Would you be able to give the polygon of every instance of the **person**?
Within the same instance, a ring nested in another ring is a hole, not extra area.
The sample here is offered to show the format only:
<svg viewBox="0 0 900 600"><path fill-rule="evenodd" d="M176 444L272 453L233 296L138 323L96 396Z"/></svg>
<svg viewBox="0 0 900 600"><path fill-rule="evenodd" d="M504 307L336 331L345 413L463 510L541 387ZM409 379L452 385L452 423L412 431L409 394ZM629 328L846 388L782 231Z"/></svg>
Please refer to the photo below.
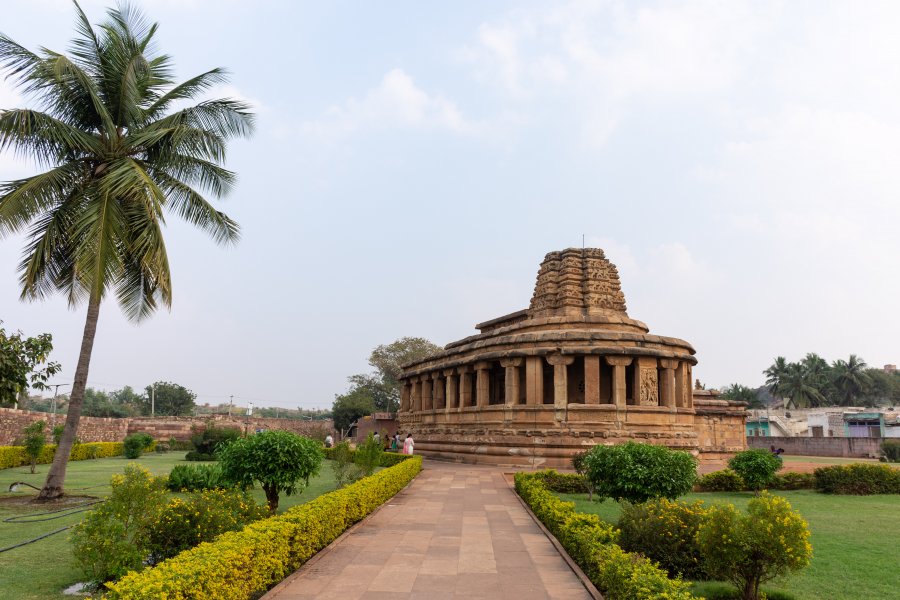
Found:
<svg viewBox="0 0 900 600"><path fill-rule="evenodd" d="M375 431L373 435L373 439L376 443L380 442L380 435L378 431Z"/></svg>
<svg viewBox="0 0 900 600"><path fill-rule="evenodd" d="M392 437L391 450L397 452L400 448L400 438L399 433L395 433Z"/></svg>
<svg viewBox="0 0 900 600"><path fill-rule="evenodd" d="M334 441L332 436L330 433L326 435L325 442L325 447L330 449L333 445Z"/></svg>
<svg viewBox="0 0 900 600"><path fill-rule="evenodd" d="M414 442L411 434L408 434L405 440L403 448L403 454L412 455L414 452Z"/></svg>

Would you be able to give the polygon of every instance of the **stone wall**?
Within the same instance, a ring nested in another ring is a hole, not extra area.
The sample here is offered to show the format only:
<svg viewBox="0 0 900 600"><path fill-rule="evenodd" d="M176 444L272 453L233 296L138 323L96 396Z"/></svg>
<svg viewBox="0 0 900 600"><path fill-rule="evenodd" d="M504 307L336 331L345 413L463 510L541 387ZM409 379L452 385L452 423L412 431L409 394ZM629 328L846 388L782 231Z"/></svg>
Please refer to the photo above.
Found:
<svg viewBox="0 0 900 600"><path fill-rule="evenodd" d="M254 432L258 430L286 430L312 437L324 437L324 432L333 430L333 423L329 421L309 421L294 419L283 419L219 415L201 417L158 417L112 418L81 417L77 437L83 442L106 441L122 441L129 433L146 432L157 440L167 440L173 437L181 441L188 441L194 429L203 429L209 421L217 426L234 428L246 432ZM25 427L41 419L54 425L54 415L40 412L0 408L0 445L11 445L20 438ZM65 414L56 414L55 424L64 424Z"/></svg>
<svg viewBox="0 0 900 600"><path fill-rule="evenodd" d="M0 408L0 446L7 445L13 445L22 435L22 430L29 425L42 419L49 424L48 435L54 424L62 424L66 421L64 413L55 415L47 413L6 408ZM84 442L103 441L121 441L127 435L128 425L128 419L81 417L77 438Z"/></svg>
<svg viewBox="0 0 900 600"><path fill-rule="evenodd" d="M315 438L325 436L325 432L333 430L333 421L310 421L295 419L284 419L238 416L215 415L209 415L201 417L140 417L128 419L127 434L142 432L147 433L157 440L167 440L173 437L180 441L188 441L195 430L201 430L211 423L218 427L238 429L246 433L252 433L259 430L285 430Z"/></svg>
<svg viewBox="0 0 900 600"><path fill-rule="evenodd" d="M750 448L769 449L773 445L777 448L783 448L786 455L860 458L879 457L881 452L880 447L883 438L818 437L776 437L759 436L746 438Z"/></svg>

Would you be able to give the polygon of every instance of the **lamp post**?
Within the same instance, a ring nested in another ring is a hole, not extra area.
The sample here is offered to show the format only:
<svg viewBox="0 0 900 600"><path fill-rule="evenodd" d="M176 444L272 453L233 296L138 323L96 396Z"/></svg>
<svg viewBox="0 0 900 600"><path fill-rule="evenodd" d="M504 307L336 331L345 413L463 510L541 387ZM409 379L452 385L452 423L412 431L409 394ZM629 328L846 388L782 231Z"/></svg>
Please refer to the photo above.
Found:
<svg viewBox="0 0 900 600"><path fill-rule="evenodd" d="M54 395L52 401L53 425L55 426L56 411L57 403L57 399L58 391L59 387L67 386L72 384L65 383L63 384L51 384L49 385L55 388Z"/></svg>

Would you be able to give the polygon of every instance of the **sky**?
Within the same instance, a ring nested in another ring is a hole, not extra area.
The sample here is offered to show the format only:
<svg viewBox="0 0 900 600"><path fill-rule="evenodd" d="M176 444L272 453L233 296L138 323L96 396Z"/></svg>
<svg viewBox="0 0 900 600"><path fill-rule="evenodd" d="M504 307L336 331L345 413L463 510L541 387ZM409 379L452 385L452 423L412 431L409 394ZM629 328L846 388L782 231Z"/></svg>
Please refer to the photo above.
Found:
<svg viewBox="0 0 900 600"><path fill-rule="evenodd" d="M113 299L102 304L88 385L107 390L165 380L186 385L204 402L322 409L347 388L347 376L371 370L366 361L373 347L406 336L422 336L442 345L475 333L473 324L528 307L539 263L547 252L582 245L601 247L619 268L630 317L646 322L653 333L686 339L698 350L695 375L710 386L763 384L762 372L780 354L794 361L813 351L832 361L856 353L873 366L900 362L900 267L900 35L900 3L891 1L571 2L322 2L210 0L144 0L136 4L159 25L158 46L174 57L179 80L221 65L232 77L213 94L243 99L255 106L258 127L252 139L231 144L227 166L239 174L238 186L218 205L242 225L242 241L225 249L171 215L166 232L174 289L173 308L136 325L127 321ZM85 306L70 310L61 296L38 303L20 303L17 274L23 239L0 239L0 316L6 329L52 333L61 382L71 382L84 326ZM67 0L5 0L0 31L28 47L65 50L74 32L74 11ZM0 154L0 181L33 174L35 167L8 153ZM0 81L0 109L29 104L8 82ZM102 21L106 2L83 0L92 22Z"/></svg>

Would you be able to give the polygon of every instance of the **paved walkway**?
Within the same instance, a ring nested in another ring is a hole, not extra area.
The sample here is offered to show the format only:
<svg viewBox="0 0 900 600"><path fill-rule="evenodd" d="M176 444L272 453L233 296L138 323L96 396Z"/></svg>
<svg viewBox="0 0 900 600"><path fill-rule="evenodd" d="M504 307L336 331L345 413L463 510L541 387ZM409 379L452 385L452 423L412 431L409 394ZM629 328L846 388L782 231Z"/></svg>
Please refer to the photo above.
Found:
<svg viewBox="0 0 900 600"><path fill-rule="evenodd" d="M497 468L426 461L424 469L414 482L367 521L327 551L305 565L266 596L265 600L359 599L386 600L471 598L589 600L590 596L577 577L520 503Z"/></svg>

